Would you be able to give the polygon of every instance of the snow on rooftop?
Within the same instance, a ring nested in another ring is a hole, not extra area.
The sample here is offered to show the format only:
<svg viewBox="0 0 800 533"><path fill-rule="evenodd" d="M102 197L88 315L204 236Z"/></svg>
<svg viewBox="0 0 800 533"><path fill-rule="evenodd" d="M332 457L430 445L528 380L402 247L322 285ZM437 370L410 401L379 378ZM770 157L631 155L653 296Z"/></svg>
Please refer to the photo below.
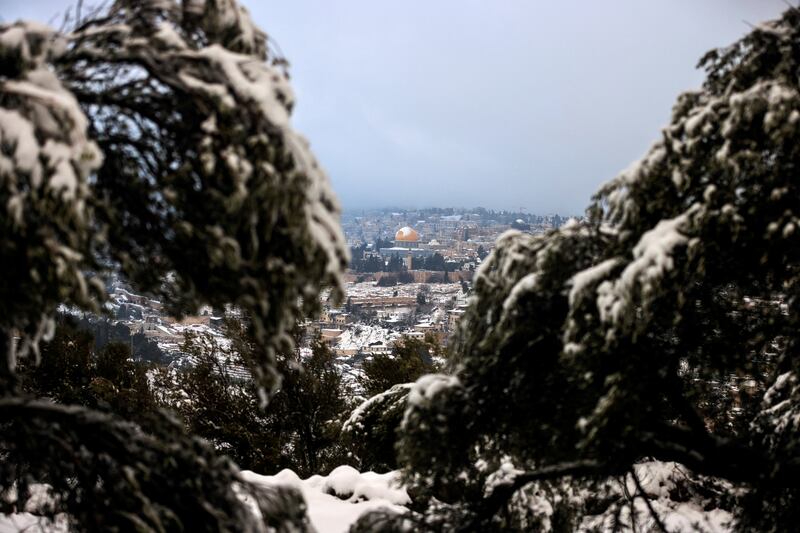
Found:
<svg viewBox="0 0 800 533"><path fill-rule="evenodd" d="M385 328L379 326L365 325L360 325L345 331L339 336L336 348L340 350L360 350L370 346L382 344L388 345L388 343L396 337L396 334Z"/></svg>
<svg viewBox="0 0 800 533"><path fill-rule="evenodd" d="M360 283L348 283L346 286L346 295L355 299L360 298L389 297L393 297L396 291L398 297L404 297L415 298L418 293L424 285L428 287L428 301L435 304L441 304L447 302L453 297L457 296L461 289L460 283L432 283L428 284L414 283L404 284L388 287L380 287L371 282L364 282Z"/></svg>

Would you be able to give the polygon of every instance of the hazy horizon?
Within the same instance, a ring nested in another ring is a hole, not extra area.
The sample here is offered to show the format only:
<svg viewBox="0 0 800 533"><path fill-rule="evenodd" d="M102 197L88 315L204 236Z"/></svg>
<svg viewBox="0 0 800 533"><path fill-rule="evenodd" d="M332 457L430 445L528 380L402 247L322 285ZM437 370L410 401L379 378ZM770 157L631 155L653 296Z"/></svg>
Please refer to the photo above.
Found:
<svg viewBox="0 0 800 533"><path fill-rule="evenodd" d="M398 207L410 210L427 206L461 206L573 215L581 214L595 189L644 154L668 119L677 94L699 86L704 74L693 67L709 48L729 45L750 30L749 25L777 16L788 6L781 0L676 0L646 3L629 0L536 4L519 0L486 3L474 0L428 3L416 0L394 5L363 0L272 2L245 1L258 25L268 32L288 58L297 100L293 124L308 137L345 210ZM2 19L31 18L46 22L75 2L48 0L33 2L3 0Z"/></svg>

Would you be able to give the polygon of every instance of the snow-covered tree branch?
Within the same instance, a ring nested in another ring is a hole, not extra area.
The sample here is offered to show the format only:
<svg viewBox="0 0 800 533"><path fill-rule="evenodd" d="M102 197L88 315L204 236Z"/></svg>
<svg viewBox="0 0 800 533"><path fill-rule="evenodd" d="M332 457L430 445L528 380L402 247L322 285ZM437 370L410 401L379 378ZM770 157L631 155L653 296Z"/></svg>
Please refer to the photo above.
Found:
<svg viewBox="0 0 800 533"><path fill-rule="evenodd" d="M319 294L326 286L341 296L340 275L349 260L339 222L339 207L326 176L311 152L307 141L290 126L293 99L285 60L270 51L270 41L235 0L119 0L77 22L67 34L27 22L0 25L0 261L4 264L0 293L0 335L6 356L0 366L0 413L4 467L0 488L10 490L23 475L54 483L64 510L84 529L202 530L258 531L291 523L302 529L304 513L301 501L282 509L265 507L258 521L234 492L234 485L245 487L231 462L217 458L208 445L182 434L163 420L146 431L83 408L64 408L19 397L15 377L16 357L38 352L38 343L53 333L52 317L59 303L97 312L103 307L105 274L116 271L179 317L204 305L238 307L251 321L257 349L248 353L247 365L257 382L262 406L280 382L275 353L292 350L291 328L319 306ZM245 488L259 505L268 500Z"/></svg>

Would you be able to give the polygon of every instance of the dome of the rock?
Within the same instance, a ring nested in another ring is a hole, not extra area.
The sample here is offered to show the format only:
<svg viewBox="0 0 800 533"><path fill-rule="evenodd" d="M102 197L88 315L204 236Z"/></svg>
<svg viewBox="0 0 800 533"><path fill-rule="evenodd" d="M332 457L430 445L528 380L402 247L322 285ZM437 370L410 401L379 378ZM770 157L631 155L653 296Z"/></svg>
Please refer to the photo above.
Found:
<svg viewBox="0 0 800 533"><path fill-rule="evenodd" d="M420 238L419 233L415 230L407 226L402 228L397 231L395 237L395 241L406 242L418 242Z"/></svg>

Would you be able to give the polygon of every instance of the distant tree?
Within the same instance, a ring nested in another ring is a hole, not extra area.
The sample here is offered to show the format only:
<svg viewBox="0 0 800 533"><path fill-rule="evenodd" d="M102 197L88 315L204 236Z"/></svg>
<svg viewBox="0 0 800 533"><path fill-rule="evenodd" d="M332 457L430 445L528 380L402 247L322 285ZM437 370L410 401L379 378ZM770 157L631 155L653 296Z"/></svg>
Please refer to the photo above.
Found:
<svg viewBox="0 0 800 533"><path fill-rule="evenodd" d="M335 364L336 360L334 353L318 339L313 342L310 357L303 359L297 356L285 359L284 378L281 388L269 410L274 410L281 429L290 437L281 445L288 460L284 462L284 467L290 467L302 476L309 476L321 472L328 472L339 465L350 463L349 450L342 445L340 434L342 424L352 407L350 403L352 392L343 380L342 374Z"/></svg>
<svg viewBox="0 0 800 533"><path fill-rule="evenodd" d="M422 290L418 291L416 297L417 305L424 305L427 303L426 296L426 295Z"/></svg>
<svg viewBox="0 0 800 533"><path fill-rule="evenodd" d="M425 259L425 269L432 271L439 271L443 272L446 270L446 266L445 261L443 256L437 252L430 256Z"/></svg>
<svg viewBox="0 0 800 533"><path fill-rule="evenodd" d="M488 252L484 249L483 245L479 245L476 252L479 259L481 260L485 259L488 254Z"/></svg>
<svg viewBox="0 0 800 533"><path fill-rule="evenodd" d="M364 272L364 264L365 260L362 258L352 258L349 267L349 269L355 272Z"/></svg>
<svg viewBox="0 0 800 533"><path fill-rule="evenodd" d="M63 323L58 326L52 339L42 345L42 362L38 365L32 365L25 361L20 370L22 389L38 396L50 397L62 403L71 403L86 404L88 400L88 387L93 377L92 363L94 343L91 332L79 330L69 323Z"/></svg>
<svg viewBox="0 0 800 533"><path fill-rule="evenodd" d="M375 251L378 252L383 248L389 248L393 246L393 242L391 240L378 237L376 240L374 244Z"/></svg>
<svg viewBox="0 0 800 533"><path fill-rule="evenodd" d="M393 275L384 275L380 277L377 283L377 286L382 287L389 287L397 285L397 278Z"/></svg>
<svg viewBox="0 0 800 533"><path fill-rule="evenodd" d="M234 459L240 467L263 472L271 472L290 467L302 477L329 470L348 461L346 452L340 444L339 435L342 422L349 409L348 399L351 394L335 364L334 354L319 340L313 342L310 358L302 359L299 351L280 356L278 362L284 377L281 388L265 410L259 409L254 381L242 374L245 357L241 353L255 349L252 333L237 321L227 321L226 333L232 342L230 347L223 347L210 335L188 335L181 349L192 359L190 367L176 373L162 373L159 383L165 405L176 409L191 432L210 441L216 449Z"/></svg>
<svg viewBox="0 0 800 533"><path fill-rule="evenodd" d="M122 323L116 322L103 318L92 317L90 318L82 318L75 323L78 328L87 330L92 336L94 340L94 345L96 349L100 349L110 342L128 343L130 339L131 333L130 328Z"/></svg>
<svg viewBox="0 0 800 533"><path fill-rule="evenodd" d="M403 261L398 254L392 254L390 258L385 267L384 271L389 272L399 272L405 269Z"/></svg>
<svg viewBox="0 0 800 533"><path fill-rule="evenodd" d="M374 355L362 365L362 375L359 379L359 383L366 395L372 396L387 390L393 385L412 382L424 374L433 372L438 368L433 358L441 356L442 350L438 343L432 338L422 340L409 337L404 337L394 345L391 355L380 354Z"/></svg>
<svg viewBox="0 0 800 533"><path fill-rule="evenodd" d="M362 267L364 272L372 273L376 272L380 272L384 270L385 265L382 259L378 256L373 255L365 259Z"/></svg>
<svg viewBox="0 0 800 533"><path fill-rule="evenodd" d="M254 383L240 375L235 378L233 371L244 369L244 358L232 350L223 350L214 337L207 335L187 335L181 349L191 360L188 368L173 372L163 372L157 385L165 406L176 410L183 420L189 432L205 439L219 451L227 455L243 468L271 471L280 465L280 450L279 435L273 432L274 425L270 416L259 408Z"/></svg>
<svg viewBox="0 0 800 533"><path fill-rule="evenodd" d="M148 339L142 332L137 332L131 336L130 341L132 348L132 354L134 359L138 361L161 364L169 363L169 359L159 347L157 343Z"/></svg>
<svg viewBox="0 0 800 533"><path fill-rule="evenodd" d="M60 403L77 404L115 413L139 422L147 421L155 410L156 404L146 375L147 367L132 362L128 345L114 342L107 342L98 349L91 333L78 325L71 318L61 317L58 322L53 339L42 344L42 364L33 365L27 360L20 367L20 385L25 392L50 398Z"/></svg>
<svg viewBox="0 0 800 533"><path fill-rule="evenodd" d="M367 246L365 242L355 247L350 247L350 256L351 258L349 268L354 271L359 272L364 272L364 263L365 261L364 256Z"/></svg>

